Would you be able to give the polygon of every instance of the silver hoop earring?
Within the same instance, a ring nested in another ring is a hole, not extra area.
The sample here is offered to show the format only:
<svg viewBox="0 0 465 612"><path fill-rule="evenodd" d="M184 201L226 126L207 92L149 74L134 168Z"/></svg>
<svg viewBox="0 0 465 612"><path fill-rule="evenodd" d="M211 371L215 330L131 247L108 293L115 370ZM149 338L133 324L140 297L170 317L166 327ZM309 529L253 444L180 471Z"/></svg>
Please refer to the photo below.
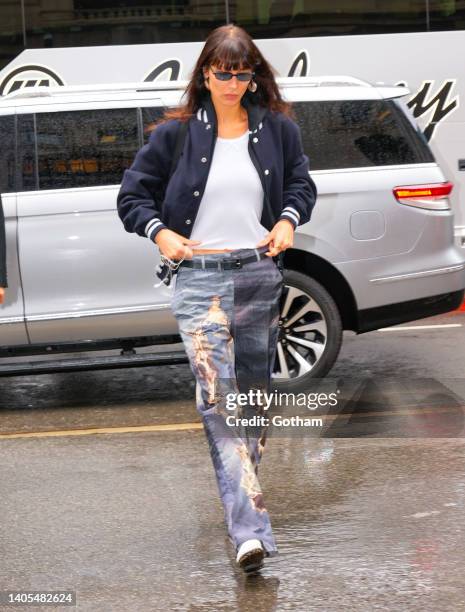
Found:
<svg viewBox="0 0 465 612"><path fill-rule="evenodd" d="M209 90L210 89L209 86L208 82L209 78L205 78L204 76L204 84L205 88Z"/></svg>
<svg viewBox="0 0 465 612"><path fill-rule="evenodd" d="M256 82L252 80L249 85L248 88L252 93L256 92L257 88L257 84Z"/></svg>

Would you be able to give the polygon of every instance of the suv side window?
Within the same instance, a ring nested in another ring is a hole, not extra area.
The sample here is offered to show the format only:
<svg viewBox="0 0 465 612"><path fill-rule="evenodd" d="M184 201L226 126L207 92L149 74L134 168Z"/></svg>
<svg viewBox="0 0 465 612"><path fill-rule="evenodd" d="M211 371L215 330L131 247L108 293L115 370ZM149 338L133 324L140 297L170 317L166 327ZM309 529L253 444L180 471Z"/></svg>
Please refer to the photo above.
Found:
<svg viewBox="0 0 465 612"><path fill-rule="evenodd" d="M15 191L15 133L14 124L15 116L0 116L0 141L1 145L0 150L0 193L7 193Z"/></svg>
<svg viewBox="0 0 465 612"><path fill-rule="evenodd" d="M17 188L18 192L25 191L37 190L37 174L36 151L34 134L35 116L32 114L19 114L17 117L17 139L18 143L17 152L18 158L17 162L18 172L18 184Z"/></svg>
<svg viewBox="0 0 465 612"><path fill-rule="evenodd" d="M75 111L49 112L18 116L18 143L19 189L25 191L40 189L60 189L76 187L87 187L120 184L125 167L129 167L140 145L137 115L137 108L118 109L82 110Z"/></svg>
<svg viewBox="0 0 465 612"><path fill-rule="evenodd" d="M301 129L304 151L309 156L311 170L343 169L376 166L423 163L435 161L424 137L412 124L393 100L343 100L341 101L325 101L295 102L293 106L296 116L296 121Z"/></svg>
<svg viewBox="0 0 465 612"><path fill-rule="evenodd" d="M106 109L87 111L71 111L52 113L40 113L36 115L36 131L39 189L55 189L75 187L87 187L118 184L121 180L124 170L130 163L138 148L137 108L127 109Z"/></svg>

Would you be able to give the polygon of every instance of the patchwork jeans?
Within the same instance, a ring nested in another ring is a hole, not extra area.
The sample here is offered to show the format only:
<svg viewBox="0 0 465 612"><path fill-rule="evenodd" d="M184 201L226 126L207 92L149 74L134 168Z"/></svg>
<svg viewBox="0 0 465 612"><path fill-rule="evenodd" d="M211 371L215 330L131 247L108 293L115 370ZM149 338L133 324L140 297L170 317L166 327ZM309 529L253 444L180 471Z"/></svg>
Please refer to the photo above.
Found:
<svg viewBox="0 0 465 612"><path fill-rule="evenodd" d="M267 556L275 556L278 552L258 478L258 468L265 445L267 426L237 425L241 417L247 419L254 415L264 415L263 407L254 402L231 406L229 394L248 393L251 388L269 392L277 345L279 326L279 303L283 285L283 275L273 258L267 257L230 270L213 268L197 269L180 266L177 272L171 305L196 383L196 407L201 416L212 460L230 538L237 549L244 541L254 538L261 540ZM194 255L194 260L215 261L268 251L268 245L254 249L238 249L228 252Z"/></svg>

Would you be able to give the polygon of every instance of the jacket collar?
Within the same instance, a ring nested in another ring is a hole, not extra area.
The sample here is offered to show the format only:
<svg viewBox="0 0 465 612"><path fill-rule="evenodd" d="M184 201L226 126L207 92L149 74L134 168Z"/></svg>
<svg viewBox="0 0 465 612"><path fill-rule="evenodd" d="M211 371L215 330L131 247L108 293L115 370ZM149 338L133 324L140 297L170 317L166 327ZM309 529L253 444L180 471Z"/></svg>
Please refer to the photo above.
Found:
<svg viewBox="0 0 465 612"><path fill-rule="evenodd" d="M259 105L251 101L249 96L255 94L246 92L241 99L242 106L246 109L248 116L249 133L255 133L263 128L262 120L268 112L268 108ZM216 129L217 119L215 108L209 91L202 99L201 104L196 114L198 120L207 123L211 123Z"/></svg>

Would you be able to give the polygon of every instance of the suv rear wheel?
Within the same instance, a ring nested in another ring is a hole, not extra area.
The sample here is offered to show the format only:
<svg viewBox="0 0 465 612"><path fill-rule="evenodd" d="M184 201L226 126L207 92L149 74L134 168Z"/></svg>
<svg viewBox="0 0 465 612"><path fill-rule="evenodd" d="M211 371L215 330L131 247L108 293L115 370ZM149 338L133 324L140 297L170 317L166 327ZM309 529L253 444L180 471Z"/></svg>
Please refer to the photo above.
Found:
<svg viewBox="0 0 465 612"><path fill-rule="evenodd" d="M280 304L280 325L276 357L271 385L284 391L305 391L311 379L324 377L335 363L340 350L342 339L342 326L340 314L334 300L325 288L314 279L294 270L284 270L284 284Z"/></svg>

